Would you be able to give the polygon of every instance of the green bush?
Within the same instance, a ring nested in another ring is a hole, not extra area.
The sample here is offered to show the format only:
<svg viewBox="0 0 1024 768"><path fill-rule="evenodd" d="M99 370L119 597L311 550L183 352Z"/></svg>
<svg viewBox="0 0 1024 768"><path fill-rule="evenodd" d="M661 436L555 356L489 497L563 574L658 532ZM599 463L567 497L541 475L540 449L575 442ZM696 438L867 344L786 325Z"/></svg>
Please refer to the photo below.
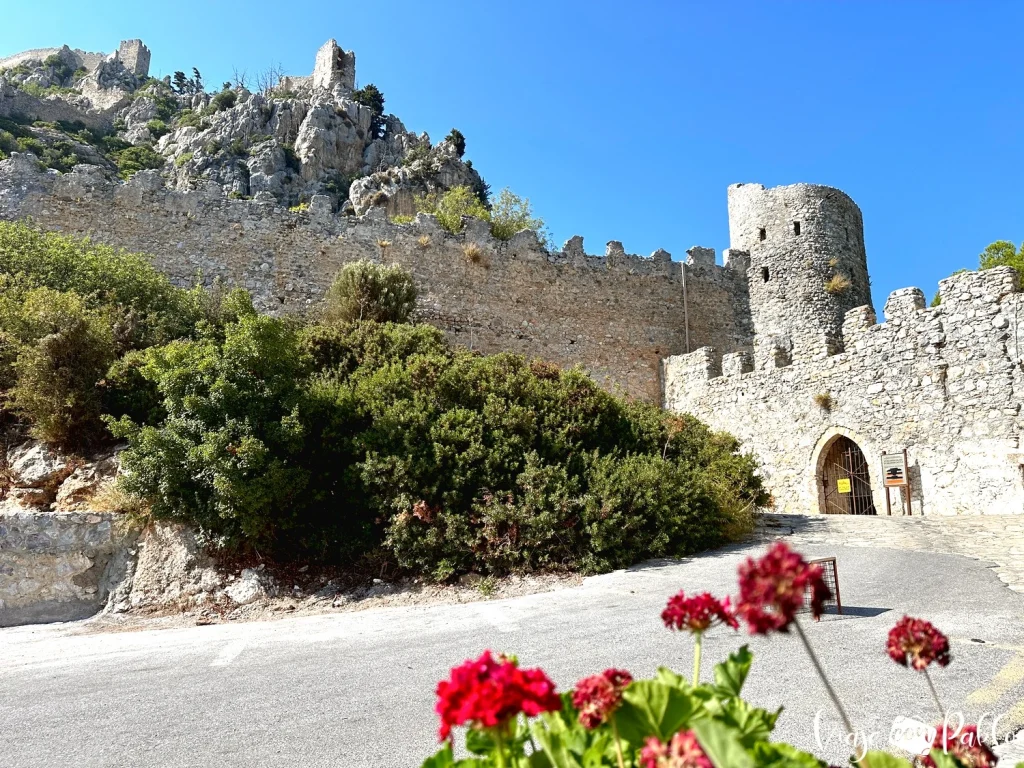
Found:
<svg viewBox="0 0 1024 768"><path fill-rule="evenodd" d="M174 159L174 164L176 168L182 167L192 159L194 155L194 153L190 151L183 153Z"/></svg>
<svg viewBox="0 0 1024 768"><path fill-rule="evenodd" d="M452 143L458 157L462 158L465 152L466 146L466 142L464 134L456 128L453 128L445 139Z"/></svg>
<svg viewBox="0 0 1024 768"><path fill-rule="evenodd" d="M170 128L163 120L155 119L147 122L147 127L153 140L157 140L163 136L170 132Z"/></svg>
<svg viewBox="0 0 1024 768"><path fill-rule="evenodd" d="M134 348L163 343L189 333L199 316L196 306L197 297L173 286L167 277L157 271L145 257L87 241L41 231L21 222L0 222L0 275L17 281L25 289L44 287L63 292L73 292L81 296L89 308L115 307L122 324L119 336L133 340L127 345Z"/></svg>
<svg viewBox="0 0 1024 768"><path fill-rule="evenodd" d="M162 169L166 161L164 157L149 146L142 145L129 147L117 153L116 160L121 177L127 179L140 170Z"/></svg>
<svg viewBox="0 0 1024 768"><path fill-rule="evenodd" d="M503 188L493 203L490 211L491 233L498 239L506 241L511 239L517 232L528 229L537 232L539 240L543 243L547 242L549 238L546 232L546 226L543 219L534 217L529 199L521 197L515 194L508 188Z"/></svg>
<svg viewBox="0 0 1024 768"><path fill-rule="evenodd" d="M81 449L97 445L106 436L101 417L101 400L97 383L115 357L115 349L109 326L99 314L86 308L84 300L72 293L61 293L44 288L27 291L15 318L6 306L2 312L4 331L23 341L12 366L17 380L10 393L14 409L31 423L34 436L64 448Z"/></svg>
<svg viewBox="0 0 1024 768"><path fill-rule="evenodd" d="M432 214L436 216L441 227L453 234L459 234L463 228L463 217L472 217L488 221L490 220L490 213L473 191L465 186L456 186L440 195L436 192L414 199L417 211Z"/></svg>
<svg viewBox="0 0 1024 768"><path fill-rule="evenodd" d="M735 443L692 419L667 415L655 407L628 403L604 391L581 371L565 371L513 355L480 356L452 350L436 328L369 322L307 327L294 334L283 321L245 314L227 325L223 339L208 336L147 351L145 365L130 367L154 383L168 415L162 424L154 424L149 399L121 411L144 414L117 421L113 431L131 442L124 457L132 492L151 500L156 515L194 523L225 544L290 557L350 558L379 545L401 568L443 579L468 569L495 574L544 568L573 568L595 573L653 556L685 554L710 546L749 525L716 489L716 477L728 477L732 496L748 507L766 502L751 459L735 453Z"/></svg>
<svg viewBox="0 0 1024 768"><path fill-rule="evenodd" d="M150 351L141 372L155 383L168 414L161 428L139 426L127 418L111 423L116 436L129 438L133 444L124 457L126 491L150 499L156 517L185 520L213 533L262 547L273 543L275 528L288 528L288 518L301 509L301 500L308 487L308 473L296 459L303 449L304 433L300 418L298 382L304 370L293 334L281 321L262 316L245 316L229 326L223 344L211 339L180 341Z"/></svg>
<svg viewBox="0 0 1024 768"><path fill-rule="evenodd" d="M381 265L366 261L358 261L345 266L331 285L325 296L324 319L329 325L364 320L401 323L407 320L415 306L416 290L412 277L408 270L398 265Z"/></svg>
<svg viewBox="0 0 1024 768"><path fill-rule="evenodd" d="M233 108L237 102L238 94L232 90L223 90L212 97L211 104L215 111L223 111Z"/></svg>

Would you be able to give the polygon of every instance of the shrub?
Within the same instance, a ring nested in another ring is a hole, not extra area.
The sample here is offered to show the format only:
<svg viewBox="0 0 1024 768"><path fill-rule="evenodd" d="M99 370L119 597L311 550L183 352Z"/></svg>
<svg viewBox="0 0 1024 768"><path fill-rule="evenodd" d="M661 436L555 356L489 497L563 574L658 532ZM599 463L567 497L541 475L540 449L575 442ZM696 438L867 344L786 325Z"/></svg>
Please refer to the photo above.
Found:
<svg viewBox="0 0 1024 768"><path fill-rule="evenodd" d="M490 213L471 190L464 186L456 186L442 194L434 193L416 198L415 203L417 211L435 215L441 227L453 234L461 232L463 228L463 217L467 216L481 219L486 221L490 220Z"/></svg>
<svg viewBox="0 0 1024 768"><path fill-rule="evenodd" d="M201 119L197 113L190 109L183 109L178 117L177 121L178 127L199 127Z"/></svg>
<svg viewBox="0 0 1024 768"><path fill-rule="evenodd" d="M154 517L187 521L212 534L260 548L273 546L276 529L287 530L293 518L301 511L303 494L308 490L309 475L297 459L303 448L304 429L301 420L299 381L304 369L294 335L281 320L251 314L228 326L223 344L213 340L179 341L149 351L141 373L155 383L168 414L161 428L140 426L127 417L110 423L116 436L130 438L131 446L121 458L127 473L123 484L126 491L151 501Z"/></svg>
<svg viewBox="0 0 1024 768"><path fill-rule="evenodd" d="M457 129L453 128L445 139L452 144L458 157L461 158L465 154L466 144L465 136Z"/></svg>
<svg viewBox="0 0 1024 768"><path fill-rule="evenodd" d="M150 147L142 145L143 146L133 146L123 150L117 154L116 160L121 178L128 179L138 171L163 168L166 160L163 156Z"/></svg>
<svg viewBox="0 0 1024 768"><path fill-rule="evenodd" d="M100 396L97 383L114 357L114 345L108 324L94 312L87 309L81 298L72 293L61 293L40 287L25 294L18 324L22 334L30 338L19 350L14 366L17 379L11 394L15 410L30 420L34 436L64 448L82 449L94 446L104 438Z"/></svg>
<svg viewBox="0 0 1024 768"><path fill-rule="evenodd" d="M156 270L145 257L87 241L41 231L19 222L0 222L0 276L16 277L23 289L48 288L61 292L73 292L81 296L90 309L117 306L122 322L131 323L132 347L163 343L190 332L197 316L196 297L172 285L167 277Z"/></svg>
<svg viewBox="0 0 1024 768"><path fill-rule="evenodd" d="M352 97L354 101L369 108L372 113L370 132L371 136L375 138L383 137L385 130L385 125L383 118L385 98L379 88L372 83L354 91Z"/></svg>
<svg viewBox="0 0 1024 768"><path fill-rule="evenodd" d="M411 275L407 269L398 265L383 266L364 261L358 261L345 266L327 291L324 314L325 322L332 324L364 320L372 320L378 322L406 322L415 306L416 289Z"/></svg>
<svg viewBox="0 0 1024 768"><path fill-rule="evenodd" d="M164 121L157 119L149 121L146 126L150 133L154 141L169 133L171 129Z"/></svg>
<svg viewBox="0 0 1024 768"><path fill-rule="evenodd" d="M175 158L174 163L175 167L179 168L183 166L191 160L194 156L193 152L189 151L182 154Z"/></svg>
<svg viewBox="0 0 1024 768"><path fill-rule="evenodd" d="M529 199L520 197L507 188L503 188L493 203L490 213L491 233L498 239L508 241L518 232L527 229L536 231L541 242L546 243L548 239L544 220L533 216Z"/></svg>
<svg viewBox="0 0 1024 768"><path fill-rule="evenodd" d="M222 111L230 109L234 107L237 101L238 95L235 91L225 89L215 95L211 101L211 106L217 111Z"/></svg>
<svg viewBox="0 0 1024 768"><path fill-rule="evenodd" d="M402 225L409 224L415 221L415 217L410 215L397 215L392 217L391 218L391 222L398 225Z"/></svg>

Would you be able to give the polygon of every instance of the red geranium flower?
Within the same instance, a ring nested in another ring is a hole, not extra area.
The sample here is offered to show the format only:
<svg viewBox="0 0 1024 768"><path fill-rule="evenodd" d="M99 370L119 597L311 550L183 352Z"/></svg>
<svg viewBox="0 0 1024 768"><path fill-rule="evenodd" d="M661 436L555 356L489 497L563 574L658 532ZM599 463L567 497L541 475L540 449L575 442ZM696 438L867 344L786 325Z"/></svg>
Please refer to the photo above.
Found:
<svg viewBox="0 0 1024 768"><path fill-rule="evenodd" d="M669 743L665 744L655 737L649 737L640 754L640 761L642 768L713 768L712 764L704 752L692 731L680 731L674 735Z"/></svg>
<svg viewBox="0 0 1024 768"><path fill-rule="evenodd" d="M585 728L593 729L606 722L621 703L623 690L633 681L630 673L622 670L609 669L601 674L585 678L577 683L573 696L573 704L579 711L579 721Z"/></svg>
<svg viewBox="0 0 1024 768"><path fill-rule="evenodd" d="M997 758L989 748L979 737L976 725L965 726L957 732L950 732L944 723L936 726L937 731L933 744L933 749L938 749L955 758L966 768L994 768L997 763ZM928 768L936 768L936 764L929 755L922 758L922 765Z"/></svg>
<svg viewBox="0 0 1024 768"><path fill-rule="evenodd" d="M732 610L728 596L720 601L707 592L688 597L682 591L669 598L667 605L660 616L668 628L678 630L687 629L692 632L703 632L716 623L738 628L738 623Z"/></svg>
<svg viewBox="0 0 1024 768"><path fill-rule="evenodd" d="M438 684L436 710L441 720L439 735L442 741L448 738L452 727L467 724L481 728L494 728L502 725L520 712L532 716L548 711L560 710L562 705L553 683L541 669L522 670L516 662L502 657L494 659L488 649L478 660L468 660L462 665L451 669L451 679Z"/></svg>
<svg viewBox="0 0 1024 768"><path fill-rule="evenodd" d="M749 559L739 567L739 579L740 595L736 613L747 622L752 634L766 634L772 631L787 632L797 612L804 604L806 590L810 587L811 595L810 608L815 619L822 615L825 600L832 595L824 581L821 566L808 564L801 555L793 551L783 542L776 542L760 560Z"/></svg>
<svg viewBox="0 0 1024 768"><path fill-rule="evenodd" d="M948 639L932 624L925 620L904 616L890 631L888 636L887 651L894 661L904 666L910 666L919 671L925 670L933 661L944 668L951 660Z"/></svg>

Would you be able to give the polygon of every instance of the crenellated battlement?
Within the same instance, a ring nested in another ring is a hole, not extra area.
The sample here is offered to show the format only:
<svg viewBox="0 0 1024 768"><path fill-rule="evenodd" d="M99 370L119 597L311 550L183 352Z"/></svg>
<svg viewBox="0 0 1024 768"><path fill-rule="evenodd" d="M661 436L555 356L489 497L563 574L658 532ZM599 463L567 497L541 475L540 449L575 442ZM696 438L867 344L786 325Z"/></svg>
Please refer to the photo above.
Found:
<svg viewBox="0 0 1024 768"><path fill-rule="evenodd" d="M773 352L754 362L746 351L721 353L709 347L663 360L664 404L669 409L694 413L715 427L733 432L759 455L779 506L788 511L815 511L823 494L819 478L822 447L835 435L852 437L876 472L880 454L908 449L914 463L913 510L948 514L1024 512L1024 417L1024 298L1015 269L1002 267L955 274L940 283L941 304L927 308L922 290L910 287L892 292L884 305L884 321L879 323L871 306L855 307L844 314L838 350L822 337L815 354L788 357L788 336L770 337L761 348ZM872 485L875 508L884 513L884 492Z"/></svg>
<svg viewBox="0 0 1024 768"><path fill-rule="evenodd" d="M522 231L506 242L493 237L486 222L470 218L457 236L445 231L432 215L420 214L411 223L390 222L383 207L372 208L363 216L338 215L327 196L314 196L306 209L290 211L265 192L250 200L229 199L220 184L200 181L190 192L170 189L157 171L141 171L125 182L108 178L97 166L79 166L67 174L43 171L32 156L16 153L0 164L0 220L31 218L38 226L153 255L154 264L179 285L216 281L250 290L259 309L275 314L315 312L328 286L346 262L362 259L405 264L413 273L420 289L419 317L445 330L455 341L483 351L517 351L567 365L582 364L609 386L651 400L660 399L659 359L704 345L733 348L748 341L750 333L743 289L746 277L735 269L742 259L718 266L710 249L694 250L683 263L661 248L647 257L628 253L620 242L609 242L602 255L587 254L582 236L570 238L560 250L547 250L532 231Z"/></svg>

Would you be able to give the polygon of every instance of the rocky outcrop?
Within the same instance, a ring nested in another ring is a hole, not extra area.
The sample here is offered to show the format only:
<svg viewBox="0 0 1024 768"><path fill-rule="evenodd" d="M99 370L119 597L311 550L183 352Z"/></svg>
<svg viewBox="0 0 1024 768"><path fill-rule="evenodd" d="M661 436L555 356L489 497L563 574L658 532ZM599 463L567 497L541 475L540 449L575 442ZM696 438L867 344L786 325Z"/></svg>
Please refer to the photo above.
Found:
<svg viewBox="0 0 1024 768"><path fill-rule="evenodd" d="M28 441L7 451L3 488L3 499L11 505L25 509L52 510L62 512L89 509L90 500L106 485L112 483L118 473L118 462L114 453L100 456L90 461L64 454L40 441Z"/></svg>
<svg viewBox="0 0 1024 768"><path fill-rule="evenodd" d="M18 122L17 134L0 132L0 156L27 150L54 169L65 173L78 164L101 166L107 175L134 172L140 158L157 168L173 188L185 191L215 184L223 195L238 199L269 197L286 208L310 203L317 194L330 198L332 208L363 212L386 195L392 215L414 213L414 196L465 184L483 191L481 177L444 142L432 148L428 136L411 134L397 117L378 113L380 108L355 91L355 55L330 40L317 53L312 76L281 78L279 83L265 82L255 94L241 84L217 93L204 93L195 81L173 87L170 78L159 81L146 78L150 54L140 40L130 40L109 56L86 54L66 48L41 50L7 59L11 68L0 72L0 115ZM122 155L129 146L154 149L131 155L133 165L121 166ZM69 127L79 122L94 130L90 135ZM50 122L49 129L34 121ZM354 181L363 180L350 194Z"/></svg>

